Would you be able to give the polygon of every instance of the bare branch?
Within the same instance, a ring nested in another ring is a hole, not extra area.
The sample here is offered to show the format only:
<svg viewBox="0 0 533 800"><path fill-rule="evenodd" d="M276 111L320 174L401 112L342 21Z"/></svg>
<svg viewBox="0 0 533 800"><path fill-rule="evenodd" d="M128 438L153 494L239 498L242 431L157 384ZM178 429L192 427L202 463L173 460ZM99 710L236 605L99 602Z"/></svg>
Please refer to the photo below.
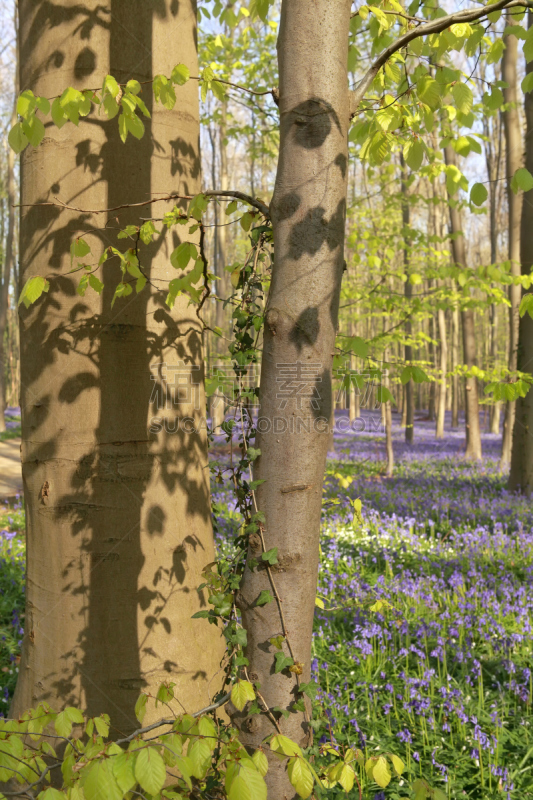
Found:
<svg viewBox="0 0 533 800"><path fill-rule="evenodd" d="M182 195L173 194L137 203L125 204L115 207L104 209L84 209L68 205L58 199L55 201L45 201L40 203L30 204L19 204L12 206L22 208L26 207L47 206L55 206L85 214L92 214L109 213L128 208L141 207L158 202L164 202L172 200L192 200L194 196L188 195ZM261 212L266 218L270 218L269 208L265 203L244 193L236 191L221 191L211 190L201 193L207 197L225 197L237 199L247 203Z"/></svg>

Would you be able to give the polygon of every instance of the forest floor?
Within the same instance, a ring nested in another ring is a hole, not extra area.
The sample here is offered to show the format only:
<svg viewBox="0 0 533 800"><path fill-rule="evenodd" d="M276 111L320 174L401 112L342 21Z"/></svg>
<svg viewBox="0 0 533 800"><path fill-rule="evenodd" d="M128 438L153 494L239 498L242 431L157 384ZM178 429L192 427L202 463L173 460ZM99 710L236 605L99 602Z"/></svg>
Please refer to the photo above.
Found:
<svg viewBox="0 0 533 800"><path fill-rule="evenodd" d="M365 412L351 431L344 411L337 414L338 429L328 461L324 494L318 598L325 608L317 607L311 672L319 686L317 710L321 705L329 723L317 729L316 736L362 747L368 755L390 752L404 759L411 779L421 775L457 800L532 800L533 796L533 507L529 500L509 493L497 465L501 436L483 433L484 459L477 464L463 460L464 428L451 432L449 418L444 439L435 440L434 423L417 414L414 445L407 446L396 415L394 428L395 472L390 480L383 475L385 448L378 413ZM24 515L20 500L0 508L0 713L6 710L15 684L23 621ZM213 483L219 551L228 551L241 525L229 484ZM408 797L407 784L394 779L384 791L361 775L363 800L399 800ZM221 436L212 448L221 461L231 456ZM361 515L353 511L356 498L362 501Z"/></svg>
<svg viewBox="0 0 533 800"><path fill-rule="evenodd" d="M6 411L6 431L0 434L0 500L13 499L22 492L22 480L20 456L20 409L11 408Z"/></svg>

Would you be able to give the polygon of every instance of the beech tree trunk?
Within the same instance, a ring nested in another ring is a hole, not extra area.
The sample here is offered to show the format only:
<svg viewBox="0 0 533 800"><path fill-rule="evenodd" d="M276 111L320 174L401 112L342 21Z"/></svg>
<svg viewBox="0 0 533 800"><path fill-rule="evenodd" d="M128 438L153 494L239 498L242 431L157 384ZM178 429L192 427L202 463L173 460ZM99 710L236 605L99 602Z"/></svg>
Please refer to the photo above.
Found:
<svg viewBox="0 0 533 800"><path fill-rule="evenodd" d="M353 379L350 381L349 394L349 420L352 424L360 415L360 399L359 386L356 391L355 381ZM356 364L354 355L350 354L350 370L355 370L355 366ZM352 320L350 323L350 336L353 337L356 335L355 325Z"/></svg>
<svg viewBox="0 0 533 800"><path fill-rule="evenodd" d="M15 155L12 149L8 147L7 160L7 190L8 226L6 239L4 263L2 273L2 282L0 288L0 432L5 431L5 414L7 389L6 384L7 372L6 368L5 339L9 301L9 292L14 260L15 202L16 193L15 186ZM17 118L16 109L17 83L15 79L15 101L12 114L11 125L15 125Z"/></svg>
<svg viewBox="0 0 533 800"><path fill-rule="evenodd" d="M436 427L436 438L440 439L444 437L444 429L446 405L446 392L447 378L446 380L448 352L445 311L439 307L437 314L438 331L440 346L440 372L441 376L440 380L438 404Z"/></svg>
<svg viewBox="0 0 533 800"><path fill-rule="evenodd" d="M265 481L258 490L258 504L266 519L263 533L250 536L249 559L240 596L244 627L248 630L249 678L260 682L260 691L269 707L289 708L295 699L295 678L287 670L274 674L276 647L268 643L270 637L288 633L283 649L303 665L302 680L309 681L312 631L317 578L323 477L333 412L331 374L344 255L349 111L347 60L351 0L292 0L282 3L278 48L279 67L280 151L274 195L271 204L276 256L266 314L261 379L258 446L261 451L254 477ZM235 713L246 743L255 747L275 729L266 714L248 717ZM266 779L270 796L278 800L295 795L281 763L272 758ZM310 733L302 712L296 711L279 723L284 734L305 745ZM277 563L272 568L275 591L264 564L251 568L263 549L277 548ZM261 591L269 589L281 599L261 607L254 605ZM305 383L305 396L296 397L286 388L292 378ZM308 43L314 43L311 58Z"/></svg>
<svg viewBox="0 0 533 800"><path fill-rule="evenodd" d="M109 215L74 212L54 206L31 206L58 197L65 203L92 210L148 200L151 192L195 193L200 190L198 86L194 81L181 88L174 111L152 106L150 90L144 96L152 115L142 140L119 141L117 119L107 121L97 116L79 126L49 127L40 148L24 150L21 166L21 202L27 206L21 220L21 282L34 275L48 275L51 289L35 306L21 310L23 477L27 519L27 604L22 659L12 712L15 717L44 699L55 709L76 704L92 715L110 713L113 733L130 731L137 726L133 707L141 690L155 691L161 682L172 679L180 702L189 712L203 706L218 687L213 679L224 649L214 627L190 616L208 602L198 588L203 567L214 559L208 480L200 324L184 297L171 312L164 304L165 288L174 273L168 258L175 245L170 234L162 233L152 247L141 249L141 266L157 287L110 304L120 273L117 263L105 263L103 296L89 290L83 298L76 293L77 278L66 274L71 268L69 248L74 237L84 233L92 248L91 263L111 244L126 249L115 233L127 224L140 224L139 210L129 209ZM188 0L177 4L163 0L155 8L142 0L112 0L108 8L92 0L80 5L20 0L20 87L51 98L70 85L79 88L98 86L107 72L122 82L132 78L148 82L156 73L169 73L179 58L197 75L195 3ZM177 374L191 389L179 400L173 388ZM199 432L179 423L190 416ZM164 427L153 424L156 417L168 419Z"/></svg>
<svg viewBox="0 0 533 800"><path fill-rule="evenodd" d="M505 49L502 62L502 79L509 85L503 89L505 105L503 115L506 146L506 162L508 217L508 257L511 263L511 276L519 276L521 271L520 246L521 207L522 201L521 193L515 194L511 188L511 180L514 174L522 165L522 152L523 146L517 102L517 70L518 40L514 35L508 35L505 39ZM510 308L509 313L509 369L513 371L517 370L517 357L519 322L519 308L521 296L521 286L510 284L509 291ZM509 465L511 457L512 435L514 424L516 401L506 402L500 465L503 469ZM507 17L508 25L519 24L513 20L512 12Z"/></svg>
<svg viewBox="0 0 533 800"><path fill-rule="evenodd" d="M408 200L407 185L407 170L402 154L401 157L401 166L402 172L401 181L402 203L402 219L404 230L404 269L407 276L404 286L404 294L409 303L412 296L412 285L409 279L409 242L407 232L410 225L410 209ZM405 384L405 439L407 443L412 444L414 440L414 383L412 378ZM405 359L407 366L413 361L413 352L412 345L409 343L405 345ZM412 334L412 323L410 317L405 324L405 333L408 340Z"/></svg>
<svg viewBox="0 0 533 800"><path fill-rule="evenodd" d="M533 491L533 392L530 388L525 398L519 398L516 402L516 412L513 431L512 450L509 489L530 495ZM521 220L520 254L522 274L529 274L533 265L533 238L531 234L533 227L533 190L524 193ZM523 372L533 373L533 320L528 312L520 319L517 355L517 369ZM525 141L525 166L529 171L533 170L533 97L530 92L524 94L524 103L526 124ZM533 73L533 61L526 64L526 75ZM533 26L533 12L528 10L528 27Z"/></svg>
<svg viewBox="0 0 533 800"><path fill-rule="evenodd" d="M451 426L453 430L459 428L459 377L455 371L459 363L459 336L460 320L458 307L454 307L452 311L452 376L452 413Z"/></svg>
<svg viewBox="0 0 533 800"><path fill-rule="evenodd" d="M465 388L465 429L466 439L465 458L481 459L482 455L477 379L473 377L467 377L464 382ZM461 311L462 325L464 363L469 369L476 365L476 349L474 316L471 308L466 308ZM467 265L460 217L458 207L453 201L449 203L450 223L451 233L455 235L452 241L452 250L455 263L463 267ZM455 164L455 152L449 144L444 151L447 164Z"/></svg>

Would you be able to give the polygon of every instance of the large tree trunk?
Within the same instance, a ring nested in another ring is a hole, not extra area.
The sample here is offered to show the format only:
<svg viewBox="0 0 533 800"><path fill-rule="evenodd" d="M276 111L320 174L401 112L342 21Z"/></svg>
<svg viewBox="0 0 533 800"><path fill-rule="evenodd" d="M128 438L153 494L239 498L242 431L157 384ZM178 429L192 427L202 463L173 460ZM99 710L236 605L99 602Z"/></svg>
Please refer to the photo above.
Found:
<svg viewBox="0 0 533 800"><path fill-rule="evenodd" d="M509 85L504 89L505 109L503 116L506 146L506 165L508 212L508 256L511 263L511 276L519 276L521 271L520 254L520 226L522 194L515 194L511 188L511 180L514 174L522 165L522 150L523 146L517 102L517 64L518 40L514 35L507 35L502 64L502 79ZM512 372L517 369L517 356L521 286L511 284L509 288L510 307L509 312L509 368ZM506 402L500 467L506 467L510 462L516 402ZM513 20L512 13L506 18L509 25L518 24Z"/></svg>
<svg viewBox="0 0 533 800"><path fill-rule="evenodd" d="M349 117L347 69L347 43L351 0L291 0L282 4L278 49L280 76L280 153L275 189L271 207L276 255L266 315L261 379L258 445L261 453L254 477L265 480L258 490L258 505L266 517L262 541L256 533L250 537L249 559L260 559L262 548L278 548L277 561L271 572L282 606L276 601L259 608L254 605L261 591L274 589L264 563L245 572L240 601L248 637L249 677L260 682L261 692L269 707L289 708L295 697L295 678L286 671L274 674L276 648L268 643L269 638L286 632L294 658L303 664L302 680L309 681L312 631L318 564L322 487L332 414L331 374L343 264L347 175L347 133ZM238 715L245 743L257 747L274 729L266 714L248 718ZM271 798L293 797L282 763L273 759L266 777ZM283 732L298 742L305 743L310 733L301 711L279 721ZM305 385L305 396L290 394L291 380ZM311 58L308 43L314 43Z"/></svg>
<svg viewBox="0 0 533 800"><path fill-rule="evenodd" d="M465 458L481 459L482 454L479 414L478 389L476 377L465 377L465 429L466 439ZM464 363L469 369L476 365L476 349L474 316L471 308L466 308L461 311L463 338L463 345ZM455 263L464 268L466 263L464 240L459 212L456 203L449 202L450 224L451 232L454 237L452 241L452 250ZM455 164L455 152L449 144L444 151L447 164Z"/></svg>
<svg viewBox="0 0 533 800"><path fill-rule="evenodd" d="M516 412L513 431L512 452L509 488L530 495L533 491L533 392L530 388L525 398L519 397L516 403ZM521 221L520 255L522 274L529 275L533 266L533 238L531 234L533 227L533 189L524 194ZM523 372L533 373L533 320L528 312L520 319L517 355L517 369ZM533 95L527 92L524 97L524 103L526 123L525 144L525 166L529 171L533 171ZM533 73L533 60L526 64L526 74ZM528 27L533 26L533 12L528 10Z"/></svg>
<svg viewBox="0 0 533 800"><path fill-rule="evenodd" d="M8 216L8 226L6 239L4 263L2 273L2 282L0 288L0 432L5 431L5 413L7 389L6 384L7 373L6 364L5 344L9 302L9 291L14 258L15 204L15 155L12 149L8 147L7 162L7 194ZM16 93L17 80L15 80L15 100L11 123L13 126L17 120L16 107Z"/></svg>
<svg viewBox="0 0 533 800"><path fill-rule="evenodd" d="M21 220L21 281L38 274L50 276L50 290L37 305L21 312L23 475L27 520L27 612L20 674L12 709L15 716L44 699L56 708L77 704L91 715L110 713L113 732L135 729L134 705L141 689L153 692L162 681L173 680L180 703L191 711L205 704L218 685L209 682L218 668L223 646L213 627L190 616L207 602L197 590L203 567L213 560L205 429L199 424L205 413L200 324L185 298L171 311L164 305L165 289L172 275L168 257L174 246L171 235L162 233L152 248L141 248L141 265L157 287L110 304L120 271L113 261L104 266L105 287L102 298L89 290L83 299L75 293L76 280L69 276L71 240L85 230L94 263L105 245L125 246L115 235L122 225L140 223L135 208L113 215L106 227L106 214L81 214L49 205L27 209ZM40 148L24 150L21 166L21 202L26 205L59 198L68 204L97 210L150 199L150 192L194 193L200 190L198 84L191 82L180 89L175 111L154 107L142 141L120 142L116 118L108 122L97 116L79 126L50 127ZM99 85L107 72L122 82L132 78L148 82L155 73L169 74L178 57L197 75L195 2L160 2L156 9L141 0L112 0L108 9L91 0L82 6L64 2L56 6L20 0L21 88L52 98L70 84L78 88ZM176 377L190 387L181 404L166 403ZM178 426L185 417L193 418L200 433L189 433L191 426ZM152 423L155 416L168 417L166 430Z"/></svg>

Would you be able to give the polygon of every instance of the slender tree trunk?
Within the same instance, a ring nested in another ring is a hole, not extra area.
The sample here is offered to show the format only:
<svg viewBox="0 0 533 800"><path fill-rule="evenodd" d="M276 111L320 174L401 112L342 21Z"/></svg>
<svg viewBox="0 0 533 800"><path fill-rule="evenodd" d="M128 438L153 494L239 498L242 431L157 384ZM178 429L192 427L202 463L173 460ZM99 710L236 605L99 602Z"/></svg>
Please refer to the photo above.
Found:
<svg viewBox="0 0 533 800"><path fill-rule="evenodd" d="M465 458L481 459L482 454L477 381L475 377L466 377L465 382L465 427L466 441ZM464 363L469 370L476 365L476 349L474 315L471 308L465 308L461 313L462 322ZM464 268L466 263L464 240L459 212L456 204L451 201L449 207L451 232L454 236L452 243L454 262ZM445 150L446 163L455 165L455 152L449 144Z"/></svg>
<svg viewBox="0 0 533 800"><path fill-rule="evenodd" d="M516 412L513 431L512 452L509 488L530 495L533 491L533 392L530 388L525 398L519 398L516 402ZM533 238L531 234L533 227L533 189L524 194L521 221L520 253L522 274L529 275L533 266ZM533 320L528 312L520 319L517 355L517 369L523 372L533 373ZM524 96L524 103L526 123L525 144L525 166L529 171L533 171L533 95L527 92ZM526 64L526 75L533 73L533 60ZM530 9L528 13L528 28L533 27L533 13Z"/></svg>
<svg viewBox="0 0 533 800"><path fill-rule="evenodd" d="M353 378L350 382L349 395L349 420L352 424L360 415L360 398L359 387L356 388ZM356 363L355 361L355 357L352 352L350 356L350 370L354 372ZM355 330L355 325L352 320L350 323L350 336L352 337L356 335Z"/></svg>
<svg viewBox="0 0 533 800"><path fill-rule="evenodd" d="M74 704L87 710L88 716L109 712L114 731L132 731L137 725L133 707L142 688L154 694L162 681L173 680L176 696L189 711L202 706L218 686L214 678L224 649L213 627L190 616L207 603L198 588L203 567L214 559L210 512L202 375L202 336L196 315L180 297L172 313L164 304L164 292L147 289L110 305L120 271L112 260L103 267L105 286L102 297L88 289L84 299L75 293L76 280L69 275L71 240L84 232L96 262L104 246L125 244L115 236L119 225L140 224L137 210L128 209L108 227L104 215L81 214L52 206L31 207L21 220L21 281L35 275L49 275L51 289L35 306L21 310L23 477L27 519L27 604L22 658L12 713L16 718L43 699L56 709ZM96 116L89 125L49 128L40 148L24 150L21 166L21 203L30 205L59 195L64 202L88 208L104 208L143 201L153 192L194 193L200 191L198 86L192 81L181 88L175 110L151 107L151 92L144 98L152 113L142 140L119 141L117 119L107 122ZM169 74L178 57L196 74L196 8L192 2L151 4L138 0L112 0L107 8L91 0L80 6L65 2L53 6L20 0L21 88L52 98L68 86L94 86L109 72L121 83L131 78L149 82L155 73ZM142 249L141 264L156 286L165 286L173 276L168 257L174 246L171 235L162 233L152 248ZM172 391L177 376L191 388L181 403ZM179 423L192 417L198 433ZM166 416L166 429L154 422Z"/></svg>
<svg viewBox="0 0 533 800"><path fill-rule="evenodd" d="M453 430L459 428L459 377L455 370L456 370L459 364L459 334L460 324L459 311L456 305L452 311L452 376L452 403L451 426Z"/></svg>
<svg viewBox="0 0 533 800"><path fill-rule="evenodd" d="M386 477L392 477L394 469L394 454L392 434L392 404L390 400L383 403L384 415L386 449ZM383 378L383 386L390 391L390 380L387 373ZM388 354L385 350L384 355L384 361L388 361Z"/></svg>
<svg viewBox="0 0 533 800"><path fill-rule="evenodd" d="M277 548L277 562L271 573L282 605L275 601L258 609L255 604L261 590L275 591L264 565L246 569L240 599L244 626L248 632L249 675L260 682L261 692L269 707L289 708L295 699L295 679L286 671L274 674L275 647L268 644L269 638L286 632L294 658L303 664L302 680L309 680L312 630L317 577L322 488L332 411L331 371L344 257L344 239L347 184L347 132L349 121L347 63L351 0L292 0L282 3L278 48L280 83L280 152L275 189L271 205L276 256L266 314L261 381L258 445L261 453L254 477L265 480L258 490L258 505L266 517L262 544L259 534L250 536L250 568L260 556L262 548ZM246 744L257 747L274 729L267 715L246 717L237 713ZM271 798L293 797L282 763L272 758L266 778ZM279 723L284 733L302 744L308 740L309 730L302 712L296 711ZM287 376L304 381L307 394L301 401L280 388ZM314 43L311 58L308 43Z"/></svg>
<svg viewBox="0 0 533 800"><path fill-rule="evenodd" d="M8 318L9 292L14 260L15 202L15 155L12 149L8 147L7 162L7 191L8 225L5 248L4 266L2 274L2 283L0 287L0 432L5 431L5 414L7 390L6 384L7 376L7 370L5 349L6 329ZM17 78L14 89L15 98L11 123L13 126L17 119L16 109L17 87Z"/></svg>
<svg viewBox="0 0 533 800"><path fill-rule="evenodd" d="M521 193L515 194L511 188L511 180L514 174L522 165L522 152L523 146L517 102L517 70L518 40L514 35L508 35L505 40L506 45L502 63L502 78L508 85L504 90L505 109L503 115L506 149L506 162L508 217L508 256L511 263L511 276L519 276L521 271L520 252L520 226L522 198ZM521 286L511 284L509 288L510 307L509 312L509 369L513 371L517 370L517 357L519 322L519 309L521 294ZM506 402L500 465L503 469L510 464L516 402ZM507 25L519 24L513 20L512 13L507 16Z"/></svg>
<svg viewBox="0 0 533 800"><path fill-rule="evenodd" d="M446 318L444 309L439 308L437 312L437 318L440 347L440 382L436 428L436 438L440 439L444 437L444 427L446 406L447 364L448 354L446 324Z"/></svg>
<svg viewBox="0 0 533 800"><path fill-rule="evenodd" d="M409 251L410 243L407 232L410 226L410 209L408 200L407 179L407 170L402 154L401 157L401 170L402 214L404 245L404 270L407 276L404 286L404 293L409 305L412 295L412 285L409 279ZM414 382L410 378L405 387L405 440L408 444L412 444L414 439ZM405 359L407 366L411 363L413 359L412 345L408 342L405 346ZM409 340L412 335L412 323L410 317L405 322L405 330L406 338Z"/></svg>

